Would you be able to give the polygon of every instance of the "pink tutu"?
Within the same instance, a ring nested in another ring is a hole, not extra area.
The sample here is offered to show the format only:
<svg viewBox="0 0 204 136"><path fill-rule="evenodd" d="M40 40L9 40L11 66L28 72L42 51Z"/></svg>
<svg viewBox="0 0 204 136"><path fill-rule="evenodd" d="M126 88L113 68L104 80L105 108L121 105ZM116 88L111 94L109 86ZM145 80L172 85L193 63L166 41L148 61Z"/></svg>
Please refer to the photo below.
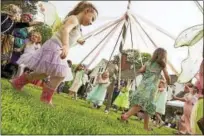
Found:
<svg viewBox="0 0 204 136"><path fill-rule="evenodd" d="M17 63L20 64L24 64L29 68L33 70L37 73L44 73L50 76L65 77L65 80L63 81L69 81L73 79L72 73L70 68L69 67L66 59L62 59L60 58L61 48L60 43L58 43L58 41L53 39L49 39L43 44L42 48L39 49L31 55L27 55L19 60Z"/></svg>

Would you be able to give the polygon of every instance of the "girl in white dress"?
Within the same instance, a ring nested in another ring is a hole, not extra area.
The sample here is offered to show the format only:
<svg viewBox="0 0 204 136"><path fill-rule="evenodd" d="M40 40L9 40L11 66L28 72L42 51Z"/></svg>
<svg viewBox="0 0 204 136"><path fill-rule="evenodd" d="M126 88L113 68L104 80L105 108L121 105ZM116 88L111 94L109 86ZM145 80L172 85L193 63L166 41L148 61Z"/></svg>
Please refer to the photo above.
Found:
<svg viewBox="0 0 204 136"><path fill-rule="evenodd" d="M75 72L76 72L74 80L71 87L69 89L69 95L73 95L74 94L75 101L77 98L77 93L80 87L82 86L83 82L84 68L84 66L80 64L77 68Z"/></svg>
<svg viewBox="0 0 204 136"><path fill-rule="evenodd" d="M30 38L30 39L22 48L18 48L14 49L15 51L20 52L23 50L24 50L24 53L22 54L17 62L18 65L19 63L18 68L18 69L16 77L18 77L22 75L26 66L26 64L22 63L26 61L26 59L29 59L35 52L36 51L41 48L41 44L40 44L42 40L42 37L40 33L38 32L32 32Z"/></svg>
<svg viewBox="0 0 204 136"><path fill-rule="evenodd" d="M166 114L165 113L166 108L167 96L167 86L165 81L164 80L160 80L160 81L159 85L158 90L155 101L156 107L156 113L157 125L161 126L160 127L164 125L165 123L162 121L161 116L162 115Z"/></svg>

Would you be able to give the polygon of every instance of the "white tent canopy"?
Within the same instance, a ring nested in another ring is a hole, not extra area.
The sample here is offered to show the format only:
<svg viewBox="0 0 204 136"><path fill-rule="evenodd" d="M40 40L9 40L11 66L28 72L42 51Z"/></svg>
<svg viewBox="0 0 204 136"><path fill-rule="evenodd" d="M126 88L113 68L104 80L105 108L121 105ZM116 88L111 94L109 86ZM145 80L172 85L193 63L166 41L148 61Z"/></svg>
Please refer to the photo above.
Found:
<svg viewBox="0 0 204 136"><path fill-rule="evenodd" d="M187 28L198 24L202 24L203 20L202 14L200 12L193 1L131 1L131 10L134 15L139 15L149 20L153 23L162 28L166 30L172 35L176 37L182 31ZM137 18L140 22L143 27L158 46L167 49L168 53L168 57L178 72L182 71L181 70L181 62L187 55L187 48L179 48L175 49L173 46L174 40L162 34L153 27L152 27L139 18ZM126 1L92 1L99 11L99 16L97 21L93 25L89 27L83 28L83 33L85 34L98 28L102 25L109 21L114 20L121 17L126 11L128 2ZM102 36L108 32L108 30L102 34L96 36L90 40L87 40L83 47L77 46L79 47L72 48L69 54L69 58L75 63L79 63L91 50L100 40ZM138 29L134 29L133 33L134 37L133 38L135 43L134 48L137 49L139 48L141 52L147 52L152 53L155 49L151 42L147 38L142 32L141 34L145 39L147 45L147 48L144 43L138 34L142 30L135 26L131 26ZM79 1L50 1L55 5L60 16L63 18ZM91 66L93 67L103 58L108 59L110 55L115 42L120 30L118 30L111 40L106 46ZM130 35L128 35L127 38L128 40L126 41L125 48L131 48ZM86 63L90 62L90 61L95 55L94 53L84 62ZM118 49L117 49L114 54L118 54Z"/></svg>

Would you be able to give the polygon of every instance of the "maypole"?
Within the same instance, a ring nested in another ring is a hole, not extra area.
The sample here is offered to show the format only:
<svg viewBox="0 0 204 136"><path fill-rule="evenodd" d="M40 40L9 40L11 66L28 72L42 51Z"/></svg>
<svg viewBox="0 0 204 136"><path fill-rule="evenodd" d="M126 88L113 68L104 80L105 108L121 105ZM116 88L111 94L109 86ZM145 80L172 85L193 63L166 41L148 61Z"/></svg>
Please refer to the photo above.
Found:
<svg viewBox="0 0 204 136"><path fill-rule="evenodd" d="M122 38L120 45L119 51L120 49L119 58L119 67L118 82L118 87L120 88L121 73L121 67L122 63L121 65L122 53L123 49L127 35L128 21L128 15L127 15L130 8L131 1L129 0L128 0L128 4L127 9L125 16L125 22L122 28L123 29Z"/></svg>

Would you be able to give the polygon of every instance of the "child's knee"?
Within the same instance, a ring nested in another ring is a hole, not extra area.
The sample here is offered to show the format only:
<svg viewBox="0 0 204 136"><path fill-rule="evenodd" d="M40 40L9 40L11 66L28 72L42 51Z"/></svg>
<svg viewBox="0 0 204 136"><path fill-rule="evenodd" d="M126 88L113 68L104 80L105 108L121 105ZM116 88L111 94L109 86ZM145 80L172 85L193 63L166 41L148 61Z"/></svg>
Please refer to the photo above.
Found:
<svg viewBox="0 0 204 136"><path fill-rule="evenodd" d="M20 68L24 68L26 66L24 64L20 64L19 66Z"/></svg>

